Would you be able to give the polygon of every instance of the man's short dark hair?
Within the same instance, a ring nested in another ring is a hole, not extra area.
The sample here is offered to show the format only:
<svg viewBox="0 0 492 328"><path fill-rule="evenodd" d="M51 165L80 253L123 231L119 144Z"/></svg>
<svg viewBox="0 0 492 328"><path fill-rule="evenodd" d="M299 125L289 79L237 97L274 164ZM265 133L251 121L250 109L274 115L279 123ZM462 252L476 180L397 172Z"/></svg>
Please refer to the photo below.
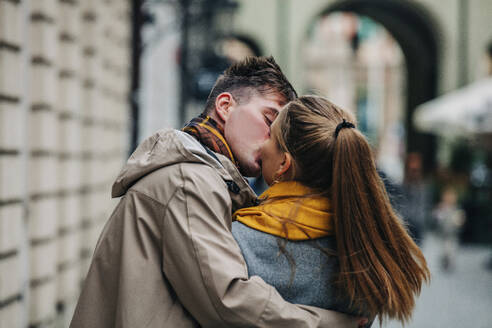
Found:
<svg viewBox="0 0 492 328"><path fill-rule="evenodd" d="M297 94L293 87L282 72L280 68L272 57L254 57L252 56L233 64L220 75L210 93L207 100L204 113L209 114L215 106L215 102L218 95L224 92L230 92L237 103L247 103L252 95L255 91L262 95L273 93L277 93L284 98L285 103L297 98Z"/></svg>

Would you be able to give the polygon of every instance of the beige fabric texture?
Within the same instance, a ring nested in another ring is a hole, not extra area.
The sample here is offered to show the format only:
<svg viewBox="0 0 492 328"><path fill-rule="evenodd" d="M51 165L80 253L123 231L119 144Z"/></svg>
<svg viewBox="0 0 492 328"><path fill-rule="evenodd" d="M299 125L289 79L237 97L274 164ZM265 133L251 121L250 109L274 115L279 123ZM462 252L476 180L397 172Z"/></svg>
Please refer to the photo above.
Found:
<svg viewBox="0 0 492 328"><path fill-rule="evenodd" d="M113 185L112 196L122 198L107 222L99 239L70 327L79 328L136 327L140 328L163 327L356 327L356 320L340 313L311 307L286 303L275 289L256 276L248 278L247 268L239 248L231 233L231 214L238 208L251 205L255 195L234 165L224 156L217 154L220 163L212 156L191 136L177 130L161 130L142 143L130 158ZM225 181L234 181L239 188L238 194L230 192Z"/></svg>

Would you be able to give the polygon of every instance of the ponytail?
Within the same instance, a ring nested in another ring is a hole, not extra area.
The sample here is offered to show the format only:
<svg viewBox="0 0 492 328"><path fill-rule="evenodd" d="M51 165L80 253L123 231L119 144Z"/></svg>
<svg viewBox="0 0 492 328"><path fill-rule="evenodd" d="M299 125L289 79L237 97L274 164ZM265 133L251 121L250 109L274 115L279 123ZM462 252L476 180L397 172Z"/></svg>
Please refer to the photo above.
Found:
<svg viewBox="0 0 492 328"><path fill-rule="evenodd" d="M402 222L391 207L384 185L377 172L370 146L363 135L355 128L353 116L322 97L314 96L302 96L286 105L277 118L282 129L278 129L275 135L282 150L291 153L296 167L295 180L319 192L327 194L331 197L334 214L335 234L340 271L337 281L340 286L340 292L348 295L351 302L351 308L362 315L379 316L380 322L385 318L396 319L404 323L410 319L415 303L415 296L420 293L422 283L431 279L423 254L408 234Z"/></svg>
<svg viewBox="0 0 492 328"><path fill-rule="evenodd" d="M352 306L356 309L361 309L373 316L378 315L381 323L386 318L397 319L403 323L409 320L415 304L414 297L420 293L422 282L431 279L423 254L408 234L404 226L392 208L383 183L377 172L370 147L364 136L356 129L341 129L332 142L332 175L331 194L335 220L335 230L340 269L338 282L342 291L348 294Z"/></svg>

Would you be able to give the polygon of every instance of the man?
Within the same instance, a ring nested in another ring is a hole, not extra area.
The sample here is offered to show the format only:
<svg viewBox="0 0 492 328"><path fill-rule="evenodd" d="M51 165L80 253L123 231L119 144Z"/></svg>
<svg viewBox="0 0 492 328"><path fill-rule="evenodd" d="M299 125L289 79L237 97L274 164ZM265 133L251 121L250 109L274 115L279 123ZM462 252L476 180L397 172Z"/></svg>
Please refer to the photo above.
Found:
<svg viewBox="0 0 492 328"><path fill-rule="evenodd" d="M357 326L355 320L338 313L286 303L273 287L269 286L259 277L248 278L247 269L239 248L230 232L232 212L240 207L251 205L256 197L241 175L237 167L246 175L254 176L259 174L261 167L259 152L261 144L268 138L270 125L285 103L296 96L294 90L272 58L258 58L254 57L233 65L219 78L209 97L204 114L190 122L182 131L162 130L143 142L131 156L113 186L112 197L123 196L104 229L96 247L91 266L71 323L72 328L83 327L247 327L338 327Z"/></svg>

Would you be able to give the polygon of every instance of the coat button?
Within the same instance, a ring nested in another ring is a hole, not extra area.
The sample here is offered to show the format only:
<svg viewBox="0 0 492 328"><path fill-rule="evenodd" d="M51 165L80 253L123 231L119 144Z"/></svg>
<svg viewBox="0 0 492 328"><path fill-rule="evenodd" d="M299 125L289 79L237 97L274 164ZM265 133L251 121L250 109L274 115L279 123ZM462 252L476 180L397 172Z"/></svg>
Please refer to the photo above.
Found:
<svg viewBox="0 0 492 328"><path fill-rule="evenodd" d="M229 190L235 194L239 194L240 190L240 189L237 184L233 181L226 181L226 183L228 187Z"/></svg>

